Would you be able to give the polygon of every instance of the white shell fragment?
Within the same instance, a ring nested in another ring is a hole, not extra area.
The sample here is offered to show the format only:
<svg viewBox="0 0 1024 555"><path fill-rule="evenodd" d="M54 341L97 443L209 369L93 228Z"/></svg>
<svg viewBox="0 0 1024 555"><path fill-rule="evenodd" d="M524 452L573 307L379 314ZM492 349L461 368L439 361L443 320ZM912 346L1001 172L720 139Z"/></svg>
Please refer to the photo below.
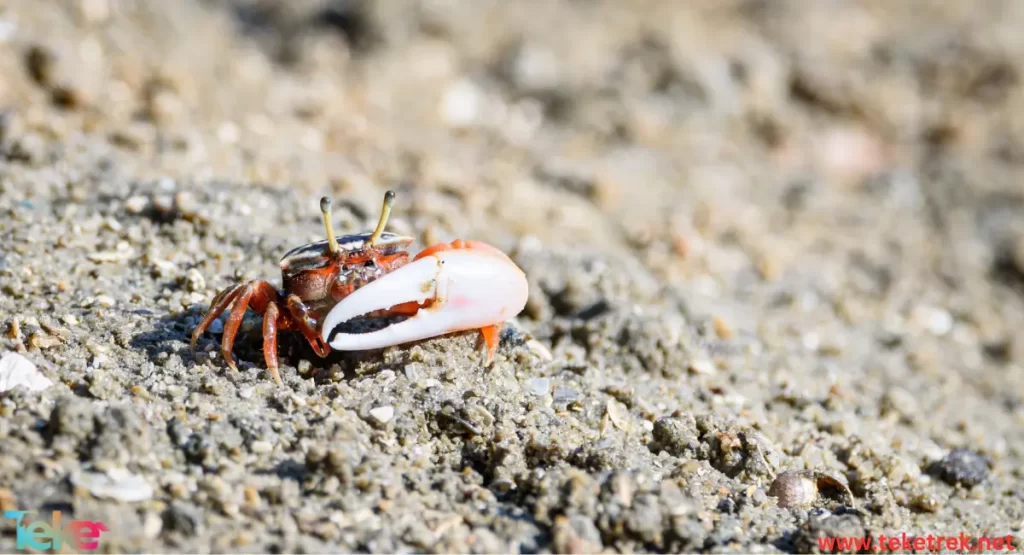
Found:
<svg viewBox="0 0 1024 555"><path fill-rule="evenodd" d="M382 406L370 410L369 413L372 418L380 424L386 424L392 419L395 413L395 410L393 406Z"/></svg>
<svg viewBox="0 0 1024 555"><path fill-rule="evenodd" d="M132 473L122 468L115 468L105 472L76 472L72 474L71 479L73 485L87 489L94 497L112 499L124 502L137 502L149 500L153 495L153 488L143 477Z"/></svg>
<svg viewBox="0 0 1024 555"><path fill-rule="evenodd" d="M613 425L617 428L624 431L629 431L631 428L629 418L629 412L627 408L619 402L610 398L606 404L606 412Z"/></svg>
<svg viewBox="0 0 1024 555"><path fill-rule="evenodd" d="M5 392L20 386L24 387L33 392L42 391L53 385L52 381L40 373L34 363L19 354L12 352L7 352L0 359L0 392Z"/></svg>

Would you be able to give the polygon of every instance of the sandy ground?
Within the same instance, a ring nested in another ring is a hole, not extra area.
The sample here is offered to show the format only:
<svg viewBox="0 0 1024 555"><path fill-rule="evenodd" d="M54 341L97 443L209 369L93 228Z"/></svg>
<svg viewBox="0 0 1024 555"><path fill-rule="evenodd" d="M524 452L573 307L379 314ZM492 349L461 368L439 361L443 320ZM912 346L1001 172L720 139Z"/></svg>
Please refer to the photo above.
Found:
<svg viewBox="0 0 1024 555"><path fill-rule="evenodd" d="M1004 536L1024 527L1024 185L1023 2L478 1L7 0L0 8L0 350L21 353L55 384L39 393L19 388L0 394L0 508L47 511L107 523L102 552L802 552L817 549L819 536L878 534ZM261 355L260 317L250 312L235 350L240 370L229 370L218 352L222 321L190 352L188 337L217 291L242 279L279 280L278 260L289 248L323 237L317 199L333 195L340 232L371 230L386 188L398 193L391 230L416 236L414 248L456 238L485 240L507 251L529 276L531 296L525 312L506 325L495 365L485 370L475 333L321 360L289 334L281 340L283 388L271 382ZM14 521L3 520L0 551L15 551Z"/></svg>

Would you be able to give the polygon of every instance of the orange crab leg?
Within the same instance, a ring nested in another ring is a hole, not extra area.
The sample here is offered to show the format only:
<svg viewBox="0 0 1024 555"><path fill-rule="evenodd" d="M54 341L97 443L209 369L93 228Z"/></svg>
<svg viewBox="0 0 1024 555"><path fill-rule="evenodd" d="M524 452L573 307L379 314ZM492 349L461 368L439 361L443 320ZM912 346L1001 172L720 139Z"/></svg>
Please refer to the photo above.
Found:
<svg viewBox="0 0 1024 555"><path fill-rule="evenodd" d="M489 365L493 362L499 342L501 324L495 324L481 328L480 329L481 335L485 343L487 351L486 360L486 364Z"/></svg>
<svg viewBox="0 0 1024 555"><path fill-rule="evenodd" d="M263 323L263 347L265 362L275 381L279 385L283 383L280 377L278 369L277 342L279 309L276 302L270 302L267 307Z"/></svg>
<svg viewBox="0 0 1024 555"><path fill-rule="evenodd" d="M191 348L194 352L195 345L199 338L206 330L209 326L235 299L243 287L243 284L239 284L233 287L228 288L220 292L213 300L209 311L197 326L193 332L191 340Z"/></svg>
<svg viewBox="0 0 1024 555"><path fill-rule="evenodd" d="M242 287L241 292L233 306L229 315L224 324L224 333L222 339L222 354L228 366L234 370L238 370L231 354L236 335L241 325L246 310L253 293L253 289L250 283Z"/></svg>
<svg viewBox="0 0 1024 555"><path fill-rule="evenodd" d="M292 318L292 323L302 334L313 348L319 357L326 357L330 348L323 342L314 326L311 322L308 308L304 305L299 297L293 294L288 297L286 302L288 311Z"/></svg>
<svg viewBox="0 0 1024 555"><path fill-rule="evenodd" d="M218 317L231 305L231 310L225 322L221 346L222 355L230 368L237 369L231 353L236 337L247 309L251 308L256 312L264 315L263 331L264 339L264 354L268 369L278 384L282 383L278 371L278 362L276 350L277 342L277 331L291 329L296 325L288 314L281 314L278 304L279 295L270 283L263 281L250 281L226 289L218 294L211 303L211 309L192 333L191 346L193 350L198 339L208 328L212 321Z"/></svg>

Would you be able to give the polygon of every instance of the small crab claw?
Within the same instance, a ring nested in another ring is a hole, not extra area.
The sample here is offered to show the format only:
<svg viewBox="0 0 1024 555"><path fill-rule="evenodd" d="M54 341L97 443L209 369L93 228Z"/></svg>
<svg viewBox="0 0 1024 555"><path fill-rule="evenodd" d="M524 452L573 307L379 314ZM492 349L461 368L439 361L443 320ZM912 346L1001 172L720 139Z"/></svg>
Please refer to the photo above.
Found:
<svg viewBox="0 0 1024 555"><path fill-rule="evenodd" d="M408 264L358 289L338 303L325 317L321 335L327 343L331 331L344 322L371 312L414 301L423 306L414 316L378 331L354 334L338 333L329 343L333 349L346 351L382 348L456 332L482 328L500 323L515 316L523 310L527 301L528 287L526 276L508 257L496 249L469 248L439 251Z"/></svg>

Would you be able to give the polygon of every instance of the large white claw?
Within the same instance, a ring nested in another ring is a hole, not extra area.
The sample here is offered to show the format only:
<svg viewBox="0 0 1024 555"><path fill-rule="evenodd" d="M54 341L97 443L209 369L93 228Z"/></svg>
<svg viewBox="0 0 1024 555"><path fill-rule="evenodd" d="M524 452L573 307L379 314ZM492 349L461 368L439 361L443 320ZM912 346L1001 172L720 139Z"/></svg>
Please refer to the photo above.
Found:
<svg viewBox="0 0 1024 555"><path fill-rule="evenodd" d="M404 321L370 333L351 334L339 333L329 343L333 349L347 351L381 348L425 339L450 333L481 328L515 317L526 306L528 286L525 274L503 252L472 248L440 251L408 264L360 288L337 304L325 317L322 328L322 338L327 343L331 333L339 324L376 310L387 309L404 302L434 300L433 304Z"/></svg>

